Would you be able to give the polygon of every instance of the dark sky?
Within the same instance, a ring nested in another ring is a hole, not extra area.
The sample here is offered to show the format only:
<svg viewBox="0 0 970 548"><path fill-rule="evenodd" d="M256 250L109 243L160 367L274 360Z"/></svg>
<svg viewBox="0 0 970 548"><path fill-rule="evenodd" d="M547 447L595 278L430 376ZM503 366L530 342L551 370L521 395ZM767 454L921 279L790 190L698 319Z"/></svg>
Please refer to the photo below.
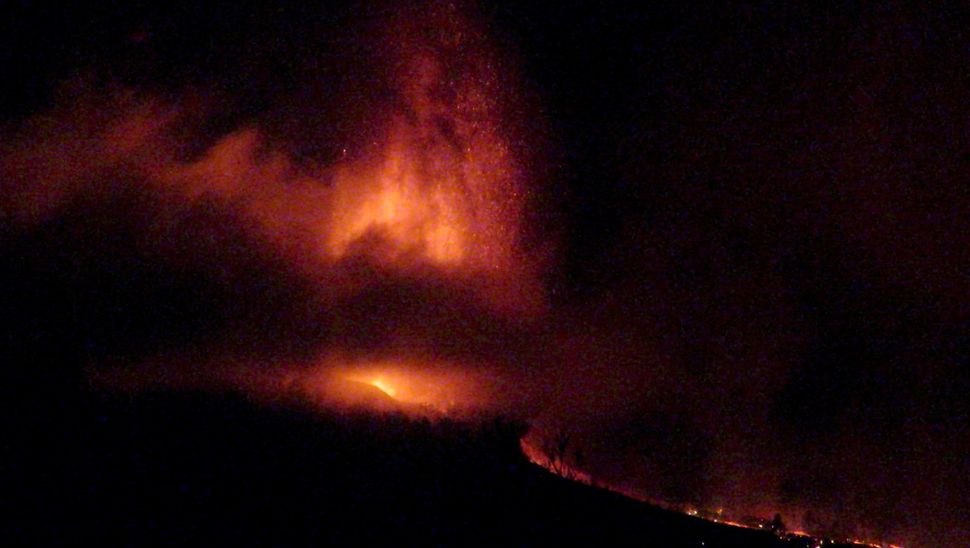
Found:
<svg viewBox="0 0 970 548"><path fill-rule="evenodd" d="M546 420L565 422L585 437L591 464L669 499L826 512L886 537L930 547L966 543L970 516L970 142L970 43L956 6L741 3L514 2L483 5L479 11L519 83L531 131L515 145L529 150L535 183L529 204L530 238L555 243L542 277L550 306L535 375L555 375L552 392L567 395L570 403L551 403ZM363 62L377 53L362 36L381 8L296 2L104 2L97 8L23 3L3 8L0 51L4 153L38 114L82 101L73 97L127 89L208 111L180 153L190 157L233 129L256 123L301 162L334 161L385 92ZM105 360L134 361L187 341L216 339L259 317L252 354L302 353L325 337L304 305L314 292L247 220L213 202L182 211L136 186L122 192L91 192L51 219L25 226L1 210L5 315L12 377L26 384L78 378L81 364ZM382 298L431 300L419 313L458 306L390 282L348 306L382 311ZM145 249L138 233L173 241L183 259ZM121 185L130 174L110 173L104 188ZM505 327L477 326L473 333L505 333Z"/></svg>

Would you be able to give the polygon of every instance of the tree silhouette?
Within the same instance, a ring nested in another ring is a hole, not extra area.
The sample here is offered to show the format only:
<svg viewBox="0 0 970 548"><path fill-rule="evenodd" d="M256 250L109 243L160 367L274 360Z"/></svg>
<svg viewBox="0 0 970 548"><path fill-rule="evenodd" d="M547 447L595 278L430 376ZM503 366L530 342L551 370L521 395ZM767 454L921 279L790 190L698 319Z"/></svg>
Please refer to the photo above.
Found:
<svg viewBox="0 0 970 548"><path fill-rule="evenodd" d="M576 474L573 465L581 465L584 460L584 456L582 450L576 447L570 434L560 429L553 437L545 439L542 444L541 448L546 460L547 467L554 473L562 477L569 479L576 479ZM570 452L573 452L572 465L570 465L569 460Z"/></svg>
<svg viewBox="0 0 970 548"><path fill-rule="evenodd" d="M786 533L787 529L783 521L780 513L776 513L769 525L769 529L776 534Z"/></svg>

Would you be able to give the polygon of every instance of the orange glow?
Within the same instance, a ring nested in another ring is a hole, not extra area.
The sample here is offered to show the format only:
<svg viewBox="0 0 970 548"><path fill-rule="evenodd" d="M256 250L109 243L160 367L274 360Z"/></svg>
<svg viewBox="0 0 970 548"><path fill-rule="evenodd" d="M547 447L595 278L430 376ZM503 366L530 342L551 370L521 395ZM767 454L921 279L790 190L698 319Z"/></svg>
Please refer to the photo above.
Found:
<svg viewBox="0 0 970 548"><path fill-rule="evenodd" d="M502 112L508 91L501 76L494 71L495 58L471 24L449 9L425 14L433 22L436 39L428 45L428 35L410 21L391 25L386 45L388 57L387 72L398 103L383 116L383 136L332 170L332 197L322 242L325 255L334 261L362 254L386 266L409 267L421 262L450 271L502 273L522 260L516 256L519 217L524 191L523 179Z"/></svg>
<svg viewBox="0 0 970 548"><path fill-rule="evenodd" d="M725 517L723 508L719 508L714 512L702 512L695 508L672 505L664 501L648 497L641 490L605 482L576 468L568 463L556 462L543 447L545 447L544 434L533 427L520 441L520 447L524 456L532 463L548 470L552 473L567 479L591 485L622 495L628 498L724 525L752 530L763 530L766 525L739 522ZM810 533L800 530L778 532L783 537L789 535L815 541L817 546L824 546L824 541L815 537ZM896 544L886 543L877 543L869 540L847 539L845 543L873 547L904 548Z"/></svg>
<svg viewBox="0 0 970 548"><path fill-rule="evenodd" d="M100 90L89 91L96 98L56 111L27 125L21 138L0 148L0 181L7 181L0 205L20 223L42 222L78 196L100 196L120 191L131 180L158 190L174 204L154 217L167 220L150 225L162 231L184 213L179 198L216 205L248 221L292 260L292 266L320 283L321 293L342 297L370 283L369 272L458 285L480 304L508 314L539 315L545 310L537 269L544 254L527 248L524 211L530 194L526 168L539 147L531 144L527 127L538 125L520 103L513 76L502 69L501 51L491 46L484 31L450 2L408 9L375 27L374 80L382 91L370 100L365 92L357 108L368 114L339 116L329 122L348 128L341 158L295 160L284 139L270 138L258 124L235 128L199 154L185 154L200 143L182 143L189 121L208 116L207 107L140 99L142 93L103 98ZM172 239L151 232L146 239L175 261L190 261Z"/></svg>
<svg viewBox="0 0 970 548"><path fill-rule="evenodd" d="M481 400L473 395L477 388L471 380L459 379L457 375L399 362L384 362L355 367L357 372L339 373L344 379L371 385L401 404L431 409L441 412L447 412L463 407L468 407Z"/></svg>
<svg viewBox="0 0 970 548"><path fill-rule="evenodd" d="M452 364L429 363L410 359L383 359L348 362L340 359L338 364L328 364L313 372L302 374L300 382L304 393L328 406L361 408L379 411L395 411L421 415L459 415L482 410L490 402L488 385L483 377L466 367L457 367Z"/></svg>
<svg viewBox="0 0 970 548"><path fill-rule="evenodd" d="M392 135L392 139L378 168L355 174L348 170L338 171L334 209L334 228L327 238L327 247L332 256L340 257L353 252L355 243L376 246L367 250L390 262L419 257L439 266L454 266L462 262L470 245L469 238L471 213L460 194L460 182L447 172L434 179L421 173L424 151L414 149L414 144L407 134L407 127L402 124Z"/></svg>
<svg viewBox="0 0 970 548"><path fill-rule="evenodd" d="M520 447L523 453L529 461L550 471L551 472L571 480L587 484L593 484L592 477L587 473L579 469L567 462L553 462L554 458L550 456L547 452L542 449L543 443L540 435L533 429L520 439ZM609 486L602 486L608 490L617 491Z"/></svg>
<svg viewBox="0 0 970 548"><path fill-rule="evenodd" d="M379 377L367 383L377 388L389 396L393 398L395 397L396 390L391 386L386 381Z"/></svg>

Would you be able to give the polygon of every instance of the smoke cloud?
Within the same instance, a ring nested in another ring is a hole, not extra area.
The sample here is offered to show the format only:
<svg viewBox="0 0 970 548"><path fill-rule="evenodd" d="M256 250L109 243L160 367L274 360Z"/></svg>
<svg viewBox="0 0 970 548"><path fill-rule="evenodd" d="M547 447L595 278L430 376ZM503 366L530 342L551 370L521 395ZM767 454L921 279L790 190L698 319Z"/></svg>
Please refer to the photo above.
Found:
<svg viewBox="0 0 970 548"><path fill-rule="evenodd" d="M111 23L112 33L80 75L60 76L49 105L7 115L0 140L0 224L3 265L8 386L37 395L17 398L37 406L94 380L111 385L236 383L254 392L315 385L331 371L449 409L463 405L527 417L541 436L567 432L584 453L584 469L595 478L668 502L758 516L782 512L789 524L931 546L957 543L967 535L967 360L967 205L960 162L949 153L965 145L964 79L948 73L921 75L915 57L928 55L929 45L897 40L912 25L937 28L942 22L882 13L845 46L857 54L810 78L796 62L755 56L741 78L725 68L671 70L708 55L748 59L723 44L700 46L653 29L671 41L655 61L635 58L590 68L589 51L636 51L644 35L637 27L609 33L601 25L634 25L611 12L588 18L495 7L488 18L466 6L429 4L401 9L352 6L247 19L235 12L196 16L226 44L197 44L164 15ZM829 21L808 20L786 34L764 38L763 51L791 50L827 67L808 45ZM783 89L766 99L747 83L758 79L760 63L805 83L802 97ZM589 36L593 43L563 44L561 26ZM812 82L820 78L839 88L837 104ZM692 28L702 24L679 12L661 15ZM709 89L733 78L740 79L720 96ZM750 15L753 26L773 21L771 14ZM577 98L594 81L611 83ZM561 132L552 146L548 127Z"/></svg>

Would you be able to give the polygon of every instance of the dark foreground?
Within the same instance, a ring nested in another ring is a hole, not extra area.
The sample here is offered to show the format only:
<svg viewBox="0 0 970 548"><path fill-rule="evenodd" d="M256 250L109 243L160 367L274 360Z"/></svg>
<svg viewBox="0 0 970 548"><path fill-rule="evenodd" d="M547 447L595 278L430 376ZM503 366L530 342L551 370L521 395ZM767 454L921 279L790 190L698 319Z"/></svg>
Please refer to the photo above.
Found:
<svg viewBox="0 0 970 548"><path fill-rule="evenodd" d="M791 547L809 545L808 541L782 541L768 533L724 526L645 505L611 493L561 479L527 462L517 446L523 425L494 419L461 422L417 420L398 415L320 414L292 404L256 405L236 395L157 393L137 396L83 397L41 417L20 417L21 428L6 436L2 536L9 545L200 545L425 545L590 545Z"/></svg>

